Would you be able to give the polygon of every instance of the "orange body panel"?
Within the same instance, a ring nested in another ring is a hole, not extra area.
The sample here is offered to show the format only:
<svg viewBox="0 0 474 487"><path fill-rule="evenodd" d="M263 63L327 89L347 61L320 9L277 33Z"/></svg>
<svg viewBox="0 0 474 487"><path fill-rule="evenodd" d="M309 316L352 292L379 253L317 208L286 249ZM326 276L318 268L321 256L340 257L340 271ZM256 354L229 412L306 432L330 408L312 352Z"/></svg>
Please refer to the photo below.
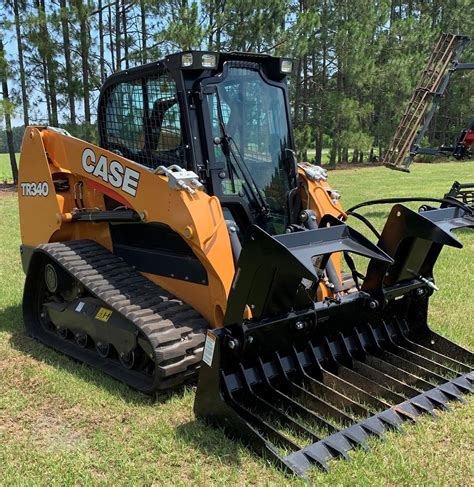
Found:
<svg viewBox="0 0 474 487"><path fill-rule="evenodd" d="M20 190L20 218L23 244L34 246L51 241L85 238L91 238L111 249L110 237L107 224L66 221L74 206L72 192L55 194L52 177L67 173L73 182L83 182L84 203L87 208L104 208L103 195L89 184L98 183L113 191L131 208L138 212L145 222L161 222L182 236L205 267L208 275L208 286L185 282L153 275L154 281L188 303L201 313L213 327L221 326L234 269L231 247L220 204L217 198L197 189L194 195L170 188L166 176L157 175L146 168L118 155L78 139L49 129L30 127L26 130L23 143L19 184L46 181L49 185L49 194L45 196L25 196ZM129 168L139 173L139 181L134 196L94 175L85 171L82 160L85 149L93 151L97 162L103 155L109 164L115 160L125 169Z"/></svg>
<svg viewBox="0 0 474 487"><path fill-rule="evenodd" d="M167 225L184 239L207 271L208 286L146 273L145 276L192 306L203 315L213 328L222 326L229 291L234 274L234 266L230 242L219 199L196 189L195 194L171 188L167 178L121 156L56 130L39 127L28 127L25 133L22 149L19 182L20 223L23 244L35 247L42 243L81 239L93 239L107 248L113 249L108 224L72 221L72 213L80 196L86 208L105 209L104 194L108 194L126 206L135 210L146 223L158 222ZM327 183L308 180L301 171L300 179L307 187L307 196L302 195L304 204L314 210L318 216L329 213L341 219L346 217L338 202L334 203L329 195ZM54 181L66 177L69 182L70 190L55 192ZM113 177L112 163L121 167L122 185L118 179ZM323 297L332 294L321 284L319 294ZM336 255L333 260L339 273L339 259Z"/></svg>
<svg viewBox="0 0 474 487"><path fill-rule="evenodd" d="M305 190L301 192L303 206L314 211L316 215L318 223L320 222L322 217L329 214L342 221L346 221L347 215L343 210L339 200L334 200L331 196L332 189L326 180L314 180L307 178L303 169L299 168L298 174L300 181L305 186ZM341 267L341 253L335 253L330 257L340 281L342 282ZM319 287L320 294L319 298L332 297L333 293L322 283Z"/></svg>

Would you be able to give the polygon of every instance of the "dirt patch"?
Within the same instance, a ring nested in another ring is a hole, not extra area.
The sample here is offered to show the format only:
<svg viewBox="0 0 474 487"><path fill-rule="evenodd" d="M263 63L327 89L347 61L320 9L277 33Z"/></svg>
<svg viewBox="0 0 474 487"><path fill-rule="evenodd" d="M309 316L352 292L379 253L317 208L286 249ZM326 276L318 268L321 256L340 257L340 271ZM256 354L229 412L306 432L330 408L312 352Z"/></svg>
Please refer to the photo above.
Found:
<svg viewBox="0 0 474 487"><path fill-rule="evenodd" d="M8 183L0 183L0 197L8 196L12 196L17 194L17 186L16 184Z"/></svg>
<svg viewBox="0 0 474 487"><path fill-rule="evenodd" d="M66 407L57 398L53 401L37 404L13 415L8 415L0 410L0 436L5 441L15 438L30 442L35 448L56 450L58 447L63 450L72 450L86 446L95 429L103 423L103 418L77 407Z"/></svg>

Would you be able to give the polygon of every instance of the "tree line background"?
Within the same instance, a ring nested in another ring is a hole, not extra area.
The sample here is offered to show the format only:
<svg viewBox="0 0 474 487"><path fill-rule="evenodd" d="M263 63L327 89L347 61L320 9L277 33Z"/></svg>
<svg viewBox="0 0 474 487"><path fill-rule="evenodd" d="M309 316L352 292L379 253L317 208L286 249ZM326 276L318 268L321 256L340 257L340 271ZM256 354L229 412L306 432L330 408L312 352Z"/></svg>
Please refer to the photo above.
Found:
<svg viewBox="0 0 474 487"><path fill-rule="evenodd" d="M297 71L290 81L291 106L299 157L319 163L363 162L378 160L387 146L440 32L474 33L474 8L471 0L213 0L206 2L182 0L0 0L0 74L2 89L0 116L6 130L0 131L0 152L7 152L9 142L18 152L24 127L30 124L45 124L64 127L74 135L95 142L98 134L95 125L97 98L102 81L113 72L160 59L169 52L191 49L250 51L294 57ZM474 111L474 77L472 72L456 75L429 129L426 142L431 145L449 142L467 124ZM471 47L465 54L473 58Z"/></svg>

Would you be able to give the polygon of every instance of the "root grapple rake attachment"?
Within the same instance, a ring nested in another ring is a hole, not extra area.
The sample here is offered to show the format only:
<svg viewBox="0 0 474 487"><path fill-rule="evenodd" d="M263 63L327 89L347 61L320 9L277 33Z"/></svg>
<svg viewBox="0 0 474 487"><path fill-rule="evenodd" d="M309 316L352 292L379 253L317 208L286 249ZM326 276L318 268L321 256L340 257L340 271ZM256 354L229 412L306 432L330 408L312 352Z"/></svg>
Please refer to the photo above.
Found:
<svg viewBox="0 0 474 487"><path fill-rule="evenodd" d="M195 415L235 436L239 436L260 454L269 458L283 468L303 477L310 466L327 469L329 460L340 457L348 459L348 451L357 447L366 448L366 439L371 436L382 437L387 430L399 430L404 422L414 422L421 413L435 414L435 409L449 409L449 401L462 399L462 395L472 392L474 355L430 330L427 323L428 300L436 287L433 281L432 269L443 245L463 247L450 231L462 227L474 227L474 207L461 203L417 213L399 204L393 207L377 246L346 225L333 221L331 227L274 237L255 226L241 254L229 299L224 328L208 331L195 404ZM338 252L352 252L368 257L370 261L362 287L337 299L312 302L308 293L321 278L330 256ZM242 319L246 305L252 310L252 320Z"/></svg>

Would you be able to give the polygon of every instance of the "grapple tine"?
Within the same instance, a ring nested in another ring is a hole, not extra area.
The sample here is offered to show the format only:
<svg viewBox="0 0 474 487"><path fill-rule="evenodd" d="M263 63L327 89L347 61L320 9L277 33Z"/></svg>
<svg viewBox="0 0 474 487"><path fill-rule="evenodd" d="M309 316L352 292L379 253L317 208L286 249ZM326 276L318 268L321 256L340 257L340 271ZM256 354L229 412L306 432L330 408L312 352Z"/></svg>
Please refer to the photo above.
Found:
<svg viewBox="0 0 474 487"><path fill-rule="evenodd" d="M454 376L452 377L460 376L461 374L452 369L423 356L404 347L398 344L394 341L388 328L385 322L382 322L382 329L390 345L389 349L395 354L404 359L432 372L437 375L441 376Z"/></svg>
<svg viewBox="0 0 474 487"><path fill-rule="evenodd" d="M307 428L284 412L258 395L253 389L246 375L245 370L242 364L240 364L241 377L246 389L247 393L251 396L253 405L259 407L258 409L263 409L262 413L264 414L270 412L275 415L282 424L289 427L299 433L311 438L314 441L318 441L321 439Z"/></svg>
<svg viewBox="0 0 474 487"><path fill-rule="evenodd" d="M449 357L466 365L471 371L474 366L474 354L454 343L442 336L428 329L427 329L424 335L420 334L414 336L413 340L417 343L429 349Z"/></svg>
<svg viewBox="0 0 474 487"><path fill-rule="evenodd" d="M290 379L283 365L281 358L277 351L276 358L281 371L285 382L294 396L300 398L301 400L306 406L318 411L323 417L330 418L343 424L351 424L354 420L349 414L344 412L316 395L312 393Z"/></svg>
<svg viewBox="0 0 474 487"><path fill-rule="evenodd" d="M298 370L302 377L302 381L307 383L309 389L312 394L320 396L324 398L336 407L350 410L354 414L365 416L367 416L370 411L348 397L341 394L334 389L310 376L305 370L298 356L298 352L294 346L293 348L293 357Z"/></svg>
<svg viewBox="0 0 474 487"><path fill-rule="evenodd" d="M435 362L442 364L446 364L450 369L465 373L471 370L469 367L461 362L429 348L414 342L408 338L397 319L395 322L401 340L405 348Z"/></svg>
<svg viewBox="0 0 474 487"><path fill-rule="evenodd" d="M387 407L388 403L379 399L372 394L370 394L365 390L345 380L333 373L322 368L316 355L315 350L311 342L309 342L309 349L311 354L312 354L315 365L319 370L319 374L325 384L335 390L347 396L351 396L357 399L361 403L367 404L376 409Z"/></svg>
<svg viewBox="0 0 474 487"><path fill-rule="evenodd" d="M324 418L293 399L272 385L272 384L265 371L265 366L262 360L259 357L258 361L258 365L264 379L265 383L272 395L282 402L288 410L294 410L295 413L315 422L322 428L330 432L335 432L339 430Z"/></svg>
<svg viewBox="0 0 474 487"><path fill-rule="evenodd" d="M278 445L280 445L289 450L294 451L300 450L302 448L291 440L282 434L265 420L244 406L240 401L236 400L234 395L228 391L228 395L229 401L232 405L246 421L254 425L256 429L261 431L269 439Z"/></svg>

